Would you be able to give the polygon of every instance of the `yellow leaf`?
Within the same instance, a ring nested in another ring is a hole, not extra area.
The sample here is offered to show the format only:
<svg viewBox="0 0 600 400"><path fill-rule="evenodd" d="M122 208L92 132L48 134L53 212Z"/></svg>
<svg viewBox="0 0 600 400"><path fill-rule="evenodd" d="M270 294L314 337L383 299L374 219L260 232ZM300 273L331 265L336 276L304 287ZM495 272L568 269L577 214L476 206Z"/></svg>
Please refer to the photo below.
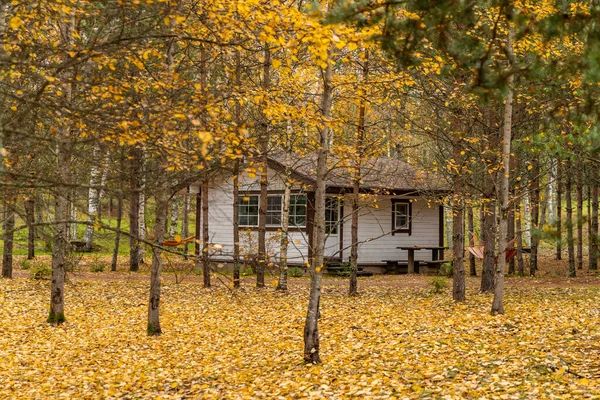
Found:
<svg viewBox="0 0 600 400"><path fill-rule="evenodd" d="M276 59L272 61L272 66L275 68L279 68L281 65L281 61Z"/></svg>
<svg viewBox="0 0 600 400"><path fill-rule="evenodd" d="M13 17L12 17L9 22L9 27L10 25L11 29L17 29L23 24L23 20L17 16Z"/></svg>

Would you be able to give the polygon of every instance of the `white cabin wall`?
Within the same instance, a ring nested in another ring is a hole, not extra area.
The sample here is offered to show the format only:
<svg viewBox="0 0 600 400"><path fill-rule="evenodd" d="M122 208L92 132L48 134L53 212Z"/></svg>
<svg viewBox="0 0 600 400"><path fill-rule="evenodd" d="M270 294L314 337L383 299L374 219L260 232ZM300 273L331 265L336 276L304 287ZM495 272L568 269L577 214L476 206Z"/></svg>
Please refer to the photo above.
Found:
<svg viewBox="0 0 600 400"><path fill-rule="evenodd" d="M439 205L434 203L429 204L425 199L418 199L412 203L412 234L400 233L390 234L392 227L392 204L391 199L403 199L408 197L396 196L378 196L376 204L371 200L364 203L359 214L359 226L358 230L359 242L359 255L358 262L362 264L374 263L379 264L384 260L408 260L407 251L402 251L396 248L400 246L425 245L439 246ZM348 259L350 255L351 235L351 215L352 211L350 195L346 195L344 200L343 253L343 258ZM431 250L422 250L415 253L416 259L425 260L431 260Z"/></svg>

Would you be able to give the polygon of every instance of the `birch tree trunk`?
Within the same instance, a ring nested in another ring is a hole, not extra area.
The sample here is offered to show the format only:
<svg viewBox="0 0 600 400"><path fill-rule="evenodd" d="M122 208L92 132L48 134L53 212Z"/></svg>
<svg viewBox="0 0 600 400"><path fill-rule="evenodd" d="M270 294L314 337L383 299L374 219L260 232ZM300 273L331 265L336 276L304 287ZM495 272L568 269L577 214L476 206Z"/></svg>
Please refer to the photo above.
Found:
<svg viewBox="0 0 600 400"><path fill-rule="evenodd" d="M531 245L530 266L529 270L530 276L535 276L535 272L538 268L538 255L539 237L540 233L539 228L539 212L540 190L540 172L539 159L532 160L533 167L532 169L531 190L530 192L531 196L530 200L531 204L530 206L531 216Z"/></svg>
<svg viewBox="0 0 600 400"><path fill-rule="evenodd" d="M261 115L260 144L261 157L260 184L260 196L259 215L258 238L258 251L257 276L256 286L260 288L265 286L264 275L267 262L266 237L266 222L268 199L268 164L269 128L269 123L267 115ZM269 47L265 44L262 88L266 95L270 87L270 78L271 56Z"/></svg>
<svg viewBox="0 0 600 400"><path fill-rule="evenodd" d="M130 271L134 272L139 270L140 261L140 245L139 241L140 237L140 197L141 193L140 180L141 150L137 148L130 149L130 208L129 212L130 232Z"/></svg>
<svg viewBox="0 0 600 400"><path fill-rule="evenodd" d="M100 161L102 166L100 168L94 163L91 168L89 183L90 187L88 191L88 206L87 210L88 218L88 223L85 228L84 237L85 247L86 251L91 251L93 246L94 232L94 224L99 216L99 208L103 192L103 188L106 182L108 170L109 153L107 152L105 158ZM98 162L102 156L100 146L95 146L92 155L94 162Z"/></svg>
<svg viewBox="0 0 600 400"><path fill-rule="evenodd" d="M547 195L548 209L548 222L553 223L556 221L557 199L556 200L557 188L557 160L553 159L551 162L551 166L548 187L547 185L547 189L548 197Z"/></svg>
<svg viewBox="0 0 600 400"><path fill-rule="evenodd" d="M500 217L498 237L498 259L495 272L495 281L494 296L491 311L492 315L499 314L504 314L503 299L508 229L508 222L510 205L509 202L509 196L510 190L509 186L512 128L513 96L513 90L514 74L510 74L507 80L507 92L505 102L503 128L502 153L502 160L503 172L500 176ZM507 52L511 67L514 63L513 45L514 33L513 28L509 21L509 27L507 45Z"/></svg>
<svg viewBox="0 0 600 400"><path fill-rule="evenodd" d="M315 195L315 206L313 236L313 258L310 270L311 277L310 282L309 302L304 330L304 361L314 363L320 363L320 353L318 323L321 293L322 271L324 264L325 234L325 209L326 189L325 180L327 175L330 133L329 120L331 114L333 89L332 84L332 63L328 61L327 66L322 72L323 82L323 92L321 104L322 121L318 128L319 138Z"/></svg>
<svg viewBox="0 0 600 400"><path fill-rule="evenodd" d="M531 242L531 233L532 229L531 222L531 216L530 195L530 191L527 191L525 194L523 199L524 207L525 239L525 243L527 247L531 247L532 243Z"/></svg>
<svg viewBox="0 0 600 400"><path fill-rule="evenodd" d="M145 211L146 209L146 183L147 179L146 177L147 163L146 148L142 147L140 150L140 163L139 170L140 174L139 179L139 192L138 215L138 221L139 225L138 232L139 237L142 241L146 239L146 230L147 232L145 216L146 217ZM138 251L138 257L139 263L143 263L145 255L145 246L140 244Z"/></svg>
<svg viewBox="0 0 600 400"><path fill-rule="evenodd" d="M291 195L291 157L290 150L286 151L285 168L285 179L283 199L282 224L280 242L280 270L278 284L276 288L278 290L287 290L288 264L289 226L290 207ZM288 122L288 130L290 130L291 122Z"/></svg>
<svg viewBox="0 0 600 400"><path fill-rule="evenodd" d="M566 220L567 228L567 241L569 261L569 268L568 277L575 277L576 275L575 255L573 231L573 219L572 196L572 174L566 174L566 200L567 222ZM570 159L567 163L567 169L570 170L571 164Z"/></svg>
<svg viewBox="0 0 600 400"><path fill-rule="evenodd" d="M12 278L13 270L13 250L14 238L15 216L16 212L14 200L9 198L6 198L4 204L4 219L3 228L4 232L3 239L2 276L5 278Z"/></svg>
<svg viewBox="0 0 600 400"><path fill-rule="evenodd" d="M162 332L160 324L159 312L161 292L161 277L163 262L161 257L163 244L165 235L165 228L167 219L169 198L169 188L167 182L161 182L157 189L156 200L156 215L154 228L155 244L152 248L152 263L148 315L147 334L150 336L159 336ZM160 178L164 180L164 176Z"/></svg>
<svg viewBox="0 0 600 400"><path fill-rule="evenodd" d="M26 221L28 229L28 254L27 259L30 260L35 258L35 241L36 237L35 222L35 204L34 195L32 194L25 202Z"/></svg>
<svg viewBox="0 0 600 400"><path fill-rule="evenodd" d="M468 205L467 212L468 227L469 235L469 242L474 241L474 220L473 207ZM469 252L469 264L470 276L477 276L476 263L475 256Z"/></svg>

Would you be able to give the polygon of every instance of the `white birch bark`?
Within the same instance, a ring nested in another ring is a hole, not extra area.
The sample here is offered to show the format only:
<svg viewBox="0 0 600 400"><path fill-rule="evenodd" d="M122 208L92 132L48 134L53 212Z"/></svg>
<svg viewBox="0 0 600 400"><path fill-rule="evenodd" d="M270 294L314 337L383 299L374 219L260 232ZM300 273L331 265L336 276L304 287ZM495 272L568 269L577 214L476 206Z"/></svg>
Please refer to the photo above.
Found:
<svg viewBox="0 0 600 400"><path fill-rule="evenodd" d="M109 153L107 152L102 162L101 169L95 163L91 166L88 195L88 206L87 210L88 218L84 234L84 239L86 250L90 251L93 246L94 232L94 228L93 224L98 216L100 203L104 192L104 187L106 183L108 169ZM100 146L95 146L93 152L93 160L95 161L99 159L101 152Z"/></svg>
<svg viewBox="0 0 600 400"><path fill-rule="evenodd" d="M557 216L557 204L556 200L557 190L557 160L554 159L550 162L552 163L550 171L549 181L548 188L547 187L548 192L547 196L549 217L548 220L551 224L555 221Z"/></svg>
<svg viewBox="0 0 600 400"><path fill-rule="evenodd" d="M529 192L526 192L523 198L524 208L524 218L525 228L524 232L525 242L527 247L531 247L531 230L532 226L531 221L531 212L530 199Z"/></svg>
<svg viewBox="0 0 600 400"><path fill-rule="evenodd" d="M176 195L171 199L170 210L170 218L169 233L170 237L175 237L179 232L178 226L179 224L179 199Z"/></svg>

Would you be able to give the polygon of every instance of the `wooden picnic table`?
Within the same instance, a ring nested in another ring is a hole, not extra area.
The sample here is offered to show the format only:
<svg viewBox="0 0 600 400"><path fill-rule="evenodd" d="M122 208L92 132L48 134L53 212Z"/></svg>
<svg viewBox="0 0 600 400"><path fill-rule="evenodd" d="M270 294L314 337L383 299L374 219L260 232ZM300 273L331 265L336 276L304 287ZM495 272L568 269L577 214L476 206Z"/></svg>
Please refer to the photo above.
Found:
<svg viewBox="0 0 600 400"><path fill-rule="evenodd" d="M402 250L406 250L408 253L408 273L410 274L415 272L415 258L414 258L416 250L432 250L432 261L437 261L443 258L443 251L448 247L440 246L422 246L416 245L414 246L401 246L396 248ZM439 257L441 253L442 257Z"/></svg>

